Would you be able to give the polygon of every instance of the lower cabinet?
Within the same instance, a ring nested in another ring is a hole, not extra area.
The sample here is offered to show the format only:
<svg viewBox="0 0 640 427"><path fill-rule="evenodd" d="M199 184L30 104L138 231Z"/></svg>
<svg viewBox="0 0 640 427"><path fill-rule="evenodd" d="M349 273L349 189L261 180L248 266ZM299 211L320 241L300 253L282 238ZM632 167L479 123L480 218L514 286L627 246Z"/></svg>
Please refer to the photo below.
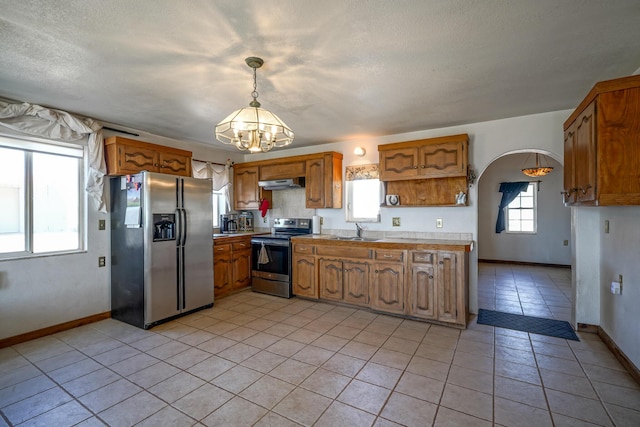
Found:
<svg viewBox="0 0 640 427"><path fill-rule="evenodd" d="M372 266L371 283L371 293L370 306L375 309L382 311L401 314L404 313L404 266L400 263L375 262Z"/></svg>
<svg viewBox="0 0 640 427"><path fill-rule="evenodd" d="M220 243L214 242L213 254L214 276L214 296L215 298L224 296L235 290L243 289L251 285L251 251L250 236L241 236L239 237L233 237L217 239Z"/></svg>
<svg viewBox="0 0 640 427"><path fill-rule="evenodd" d="M368 305L369 275L369 264L365 262L345 261L321 258L319 261L318 277L320 298L337 301L341 301L353 304L364 305Z"/></svg>
<svg viewBox="0 0 640 427"><path fill-rule="evenodd" d="M318 289L316 279L316 265L314 256L295 254L294 251L292 270L292 291L294 295L312 298L318 298Z"/></svg>

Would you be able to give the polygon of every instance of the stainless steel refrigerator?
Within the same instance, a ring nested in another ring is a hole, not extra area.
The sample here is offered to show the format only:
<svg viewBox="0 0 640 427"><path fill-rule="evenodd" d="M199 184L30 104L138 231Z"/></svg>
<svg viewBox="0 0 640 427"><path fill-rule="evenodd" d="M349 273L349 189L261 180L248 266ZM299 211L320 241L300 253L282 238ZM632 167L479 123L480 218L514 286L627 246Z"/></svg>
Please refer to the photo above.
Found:
<svg viewBox="0 0 640 427"><path fill-rule="evenodd" d="M211 181L149 172L143 172L136 175L110 178L111 228L111 313L114 318L145 329L163 321L213 304L212 193Z"/></svg>

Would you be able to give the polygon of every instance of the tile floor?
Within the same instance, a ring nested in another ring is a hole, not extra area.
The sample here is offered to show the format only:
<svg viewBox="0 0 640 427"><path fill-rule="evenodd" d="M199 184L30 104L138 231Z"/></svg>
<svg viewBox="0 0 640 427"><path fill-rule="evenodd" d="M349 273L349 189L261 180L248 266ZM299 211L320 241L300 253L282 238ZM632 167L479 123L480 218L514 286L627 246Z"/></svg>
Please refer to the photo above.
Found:
<svg viewBox="0 0 640 427"><path fill-rule="evenodd" d="M571 281L571 269L565 268L544 267L509 264L485 263L480 262L478 269L478 307L488 309L518 314L570 321L572 300Z"/></svg>
<svg viewBox="0 0 640 427"><path fill-rule="evenodd" d="M456 426L636 426L640 425L640 387L624 370L596 335L580 334L580 343L470 323L465 331L355 309L297 299L288 300L245 291L217 301L213 307L145 331L110 319L0 350L0 425L41 426L133 426L253 426Z"/></svg>

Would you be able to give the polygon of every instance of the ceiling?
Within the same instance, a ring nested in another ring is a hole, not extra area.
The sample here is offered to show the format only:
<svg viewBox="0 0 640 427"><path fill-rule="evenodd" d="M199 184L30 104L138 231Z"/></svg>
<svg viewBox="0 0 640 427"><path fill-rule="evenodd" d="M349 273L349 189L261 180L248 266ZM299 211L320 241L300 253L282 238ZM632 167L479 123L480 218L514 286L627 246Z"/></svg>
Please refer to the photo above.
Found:
<svg viewBox="0 0 640 427"><path fill-rule="evenodd" d="M58 2L0 0L0 97L62 109L110 123L173 138L227 147L215 141L213 126L234 110L249 105L253 74L243 58L260 55L266 63L258 72L259 102L286 122L297 134L292 147L416 131L564 109L574 108L597 81L633 74L640 66L640 3L636 0L605 1L597 0L401 0L257 0L253 1L73 0Z"/></svg>

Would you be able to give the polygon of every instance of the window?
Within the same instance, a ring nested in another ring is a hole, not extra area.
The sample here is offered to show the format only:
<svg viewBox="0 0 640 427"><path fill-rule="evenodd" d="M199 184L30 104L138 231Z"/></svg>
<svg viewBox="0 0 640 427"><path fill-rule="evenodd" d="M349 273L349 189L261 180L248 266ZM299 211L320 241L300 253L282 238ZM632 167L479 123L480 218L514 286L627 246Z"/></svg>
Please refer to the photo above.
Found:
<svg viewBox="0 0 640 427"><path fill-rule="evenodd" d="M537 228L536 224L537 220L537 183L533 182L528 185L527 190L521 192L507 207L506 211L507 229L507 233L518 233L535 234Z"/></svg>
<svg viewBox="0 0 640 427"><path fill-rule="evenodd" d="M212 193L213 215L213 227L218 228L220 225L220 215L226 213L227 213L227 198L226 194L224 190L215 191L215 189Z"/></svg>
<svg viewBox="0 0 640 427"><path fill-rule="evenodd" d="M80 250L82 241L81 224L82 213L83 151L82 147L71 147L0 137L0 157L4 166L0 169L0 249L0 257L10 257Z"/></svg>
<svg viewBox="0 0 640 427"><path fill-rule="evenodd" d="M377 164L370 165L352 166L347 166L345 175L346 201L346 222L380 222L380 196L381 190Z"/></svg>

